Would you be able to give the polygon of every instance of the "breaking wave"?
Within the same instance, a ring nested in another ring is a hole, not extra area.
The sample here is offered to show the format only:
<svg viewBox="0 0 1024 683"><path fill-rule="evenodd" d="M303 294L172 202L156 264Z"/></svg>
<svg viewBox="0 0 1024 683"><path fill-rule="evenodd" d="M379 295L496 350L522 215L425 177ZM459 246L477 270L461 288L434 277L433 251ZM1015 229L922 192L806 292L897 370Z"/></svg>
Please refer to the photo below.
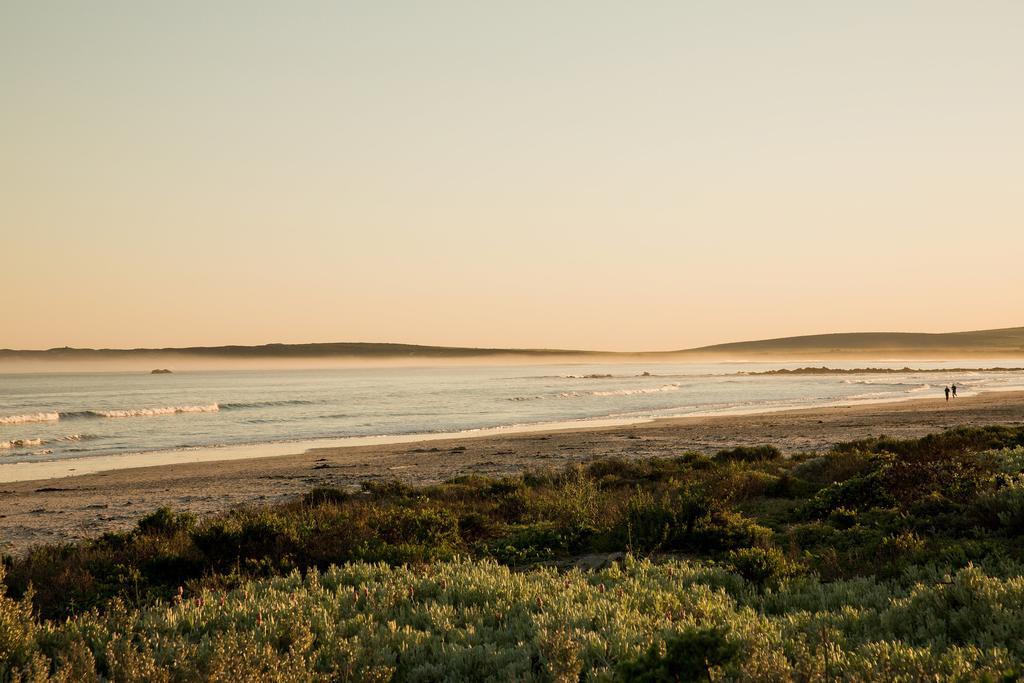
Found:
<svg viewBox="0 0 1024 683"><path fill-rule="evenodd" d="M23 448L39 446L49 443L56 442L74 442L97 438L95 435L87 434L72 434L54 439L30 438L0 441L0 450L4 450L16 448Z"/></svg>
<svg viewBox="0 0 1024 683"><path fill-rule="evenodd" d="M525 401L542 400L549 397L560 398L575 398L588 396L601 397L626 396L661 393L678 391L682 386L678 383L673 383L655 387L582 392L576 391L570 391L560 392L552 396L535 395L531 395L511 397L507 400L518 402Z"/></svg>
<svg viewBox="0 0 1024 683"><path fill-rule="evenodd" d="M906 386L907 388L901 391L897 390L871 392L852 395L846 398L853 400L888 399L891 398L899 398L907 394L914 394L929 391L934 389L933 385L926 383L914 385L895 385L898 386Z"/></svg>
<svg viewBox="0 0 1024 683"><path fill-rule="evenodd" d="M248 402L226 403L219 404L220 409L228 410L268 407L276 407L294 405L313 405L318 403L317 401L301 399L294 399L292 400L266 401L258 402Z"/></svg>
<svg viewBox="0 0 1024 683"><path fill-rule="evenodd" d="M597 391L591 392L591 395L598 396L624 396L670 392L677 391L681 388L678 382L657 387L650 388L628 389L601 391Z"/></svg>
<svg viewBox="0 0 1024 683"><path fill-rule="evenodd" d="M56 412L41 412L39 413L0 417L0 424L18 424L36 422L55 421L60 419L60 414Z"/></svg>
<svg viewBox="0 0 1024 683"><path fill-rule="evenodd" d="M120 418L165 415L183 413L195 413L216 412L220 410L220 406L216 402L208 405L188 406L175 406L152 408L126 409L120 410L98 410L84 411L75 415L111 418Z"/></svg>
<svg viewBox="0 0 1024 683"><path fill-rule="evenodd" d="M20 439L5 441L0 441L0 449L6 449L30 447L39 446L43 444L43 440L38 438L34 439Z"/></svg>
<svg viewBox="0 0 1024 683"><path fill-rule="evenodd" d="M65 412L50 412L0 417L0 424L18 424L80 418L116 418L163 415L182 413L194 413L217 412L222 408L216 402L208 405L192 405L149 408L75 411ZM61 440L78 440L85 437L81 435L72 435Z"/></svg>

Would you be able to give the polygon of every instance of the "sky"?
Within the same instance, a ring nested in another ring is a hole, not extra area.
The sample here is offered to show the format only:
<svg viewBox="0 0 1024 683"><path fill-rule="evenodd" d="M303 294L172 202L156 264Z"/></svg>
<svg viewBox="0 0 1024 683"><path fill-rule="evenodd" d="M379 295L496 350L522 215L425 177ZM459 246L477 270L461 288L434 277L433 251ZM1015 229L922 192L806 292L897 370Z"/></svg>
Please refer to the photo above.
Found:
<svg viewBox="0 0 1024 683"><path fill-rule="evenodd" d="M150 347L281 342L372 341L491 347L662 350L749 339L849 331L951 331L1024 325L1024 2L1014 1L738 1L196 2L4 0L0 10L0 348Z"/></svg>

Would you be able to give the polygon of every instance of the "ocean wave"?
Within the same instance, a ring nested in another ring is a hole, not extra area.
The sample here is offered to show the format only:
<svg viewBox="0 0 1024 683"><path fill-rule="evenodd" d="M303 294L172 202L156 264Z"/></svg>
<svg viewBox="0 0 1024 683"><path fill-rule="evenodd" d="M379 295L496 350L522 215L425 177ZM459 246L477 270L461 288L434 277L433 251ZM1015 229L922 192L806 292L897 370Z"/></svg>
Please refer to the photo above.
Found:
<svg viewBox="0 0 1024 683"><path fill-rule="evenodd" d="M659 393L679 391L680 387L679 383L674 383L657 387L649 388L627 389L600 391L591 392L591 395L604 397L611 396L624 396Z"/></svg>
<svg viewBox="0 0 1024 683"><path fill-rule="evenodd" d="M896 386L901 386L902 383L889 380L854 379L844 379L839 381L844 384L871 385Z"/></svg>
<svg viewBox="0 0 1024 683"><path fill-rule="evenodd" d="M79 441L92 439L97 438L96 435L88 434L71 434L55 439L58 441Z"/></svg>
<svg viewBox="0 0 1024 683"><path fill-rule="evenodd" d="M268 407L277 407L293 405L313 405L319 403L316 401L301 399L293 399L291 400L265 401L257 402L245 402L225 403L219 404L220 410L229 410Z"/></svg>
<svg viewBox="0 0 1024 683"><path fill-rule="evenodd" d="M942 393L928 383L916 385L900 385L912 387L904 390L880 391L851 395L846 399L855 400L888 399L897 399L908 394L913 394L935 390L937 395Z"/></svg>
<svg viewBox="0 0 1024 683"><path fill-rule="evenodd" d="M655 387L582 392L578 391L566 391L557 393L552 397L562 399L586 397L599 397L626 396L672 392L677 391L682 387L678 382ZM525 401L542 400L553 396L535 395L526 395L522 396L509 397L508 400L518 402Z"/></svg>
<svg viewBox="0 0 1024 683"><path fill-rule="evenodd" d="M55 442L74 442L96 438L98 438L94 435L88 434L72 434L54 439L32 438L19 439L0 441L0 450L4 450L18 448L34 447Z"/></svg>
<svg viewBox="0 0 1024 683"><path fill-rule="evenodd" d="M60 419L60 414L56 412L40 412L40 413L17 415L0 417L0 424L19 424L35 422L56 421Z"/></svg>
<svg viewBox="0 0 1024 683"><path fill-rule="evenodd" d="M43 444L43 440L38 438L34 439L19 439L4 441L0 441L0 449L4 449L21 448L39 446Z"/></svg>
<svg viewBox="0 0 1024 683"><path fill-rule="evenodd" d="M105 410L91 410L60 414L67 417L84 417L117 418L154 416L184 413L195 413L216 412L220 410L220 406L216 402L208 405L175 406L151 408Z"/></svg>

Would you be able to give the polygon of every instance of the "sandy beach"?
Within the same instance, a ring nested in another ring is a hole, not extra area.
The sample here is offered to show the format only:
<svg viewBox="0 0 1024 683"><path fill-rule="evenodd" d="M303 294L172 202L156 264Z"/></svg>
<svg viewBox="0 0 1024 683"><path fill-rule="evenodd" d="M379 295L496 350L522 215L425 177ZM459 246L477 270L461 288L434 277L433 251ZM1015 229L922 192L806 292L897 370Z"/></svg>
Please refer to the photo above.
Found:
<svg viewBox="0 0 1024 683"><path fill-rule="evenodd" d="M993 392L946 402L941 399L810 409L750 415L677 418L626 426L525 433L382 445L315 449L296 455L127 469L56 479L0 484L0 553L21 553L33 544L71 541L133 526L139 517L161 505L205 515L238 506L286 501L315 486L353 486L367 480L394 479L418 483L438 482L462 474L506 475L533 468L552 467L609 456L636 458L673 455L688 450L710 452L737 445L774 444L787 453L822 451L837 442L882 435L912 437L955 427L1024 423L1024 392Z"/></svg>

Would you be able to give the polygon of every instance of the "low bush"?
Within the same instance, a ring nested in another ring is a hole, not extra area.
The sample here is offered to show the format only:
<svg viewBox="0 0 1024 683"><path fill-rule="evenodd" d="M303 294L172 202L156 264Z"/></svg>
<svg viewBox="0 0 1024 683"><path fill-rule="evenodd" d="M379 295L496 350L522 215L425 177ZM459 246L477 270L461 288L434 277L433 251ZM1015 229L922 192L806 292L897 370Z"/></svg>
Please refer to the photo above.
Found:
<svg viewBox="0 0 1024 683"><path fill-rule="evenodd" d="M339 505L344 503L352 498L353 495L341 489L330 487L315 487L302 496L302 503L307 506L315 507L325 505Z"/></svg>
<svg viewBox="0 0 1024 683"><path fill-rule="evenodd" d="M162 507L140 519L137 525L138 531L145 535L172 536L184 532L186 533L193 529L196 523L196 517L188 513L177 513L167 507Z"/></svg>
<svg viewBox="0 0 1024 683"><path fill-rule="evenodd" d="M823 456L812 457L797 462L790 471L790 475L820 486L832 484L865 474L873 469L873 459L869 454L859 451L837 450Z"/></svg>
<svg viewBox="0 0 1024 683"><path fill-rule="evenodd" d="M790 560L778 549L774 547L752 547L731 551L727 557L727 564L737 573L760 590L770 587L777 587L783 580L799 574L803 569L800 563Z"/></svg>
<svg viewBox="0 0 1024 683"><path fill-rule="evenodd" d="M269 561L270 565L285 568L294 565L294 556L299 546L297 530L289 520L268 510L239 510L224 518L213 519L199 526L191 535L192 541L213 567L220 571L229 570L234 566L247 561Z"/></svg>
<svg viewBox="0 0 1024 683"><path fill-rule="evenodd" d="M1024 477L1003 478L998 487L993 490L981 494L974 503L974 511L981 522L990 528L997 529L1011 535L1019 535L1024 534Z"/></svg>
<svg viewBox="0 0 1024 683"><path fill-rule="evenodd" d="M711 681L712 672L733 661L739 654L738 644L727 639L728 630L721 628L691 628L682 632L667 636L662 643L652 643L645 653L639 657L622 662L618 666L616 672L618 681L649 683L677 681Z"/></svg>
<svg viewBox="0 0 1024 683"><path fill-rule="evenodd" d="M721 567L699 562L672 561L659 564L627 558L621 565L590 573L539 568L517 573L491 562L441 562L418 568L360 564L248 582L232 590L204 589L193 596L140 610L119 606L73 620L35 624L25 604L0 596L0 659L9 679L154 681L167 680L574 680L850 680L998 680L1019 670L1024 651L1024 565L1010 563L992 570L920 568L885 581L869 579L823 583L812 577L798 577L765 592Z"/></svg>
<svg viewBox="0 0 1024 683"><path fill-rule="evenodd" d="M741 446L730 449L721 450L716 453L715 457L718 461L725 462L754 462L775 460L781 458L782 454L780 450L776 447L771 445L760 445L758 446Z"/></svg>
<svg viewBox="0 0 1024 683"><path fill-rule="evenodd" d="M864 475L855 476L843 481L832 484L820 490L803 505L800 511L803 516L810 518L821 518L840 508L855 511L861 511L876 507L890 507L896 504L896 500L889 492L881 475L877 470Z"/></svg>

